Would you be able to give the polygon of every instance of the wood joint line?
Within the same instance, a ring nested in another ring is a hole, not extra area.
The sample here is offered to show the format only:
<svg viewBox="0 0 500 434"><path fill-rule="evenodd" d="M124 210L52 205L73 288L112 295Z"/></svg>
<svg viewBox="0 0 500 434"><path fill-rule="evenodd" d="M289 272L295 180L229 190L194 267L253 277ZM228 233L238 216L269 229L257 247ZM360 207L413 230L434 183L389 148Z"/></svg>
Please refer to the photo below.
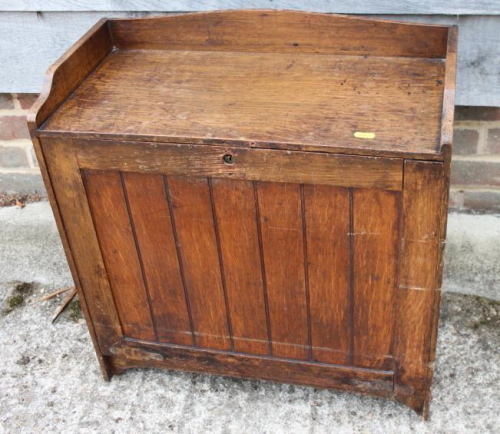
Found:
<svg viewBox="0 0 500 434"><path fill-rule="evenodd" d="M231 346L231 350L234 351L234 340L232 326L227 290L226 279L224 270L224 266L219 233L213 190L212 180L211 178L207 178L213 222L217 248L220 271L223 290L228 328Z"/></svg>
<svg viewBox="0 0 500 434"><path fill-rule="evenodd" d="M310 300L309 270L308 252L307 245L307 233L306 214L306 210L304 194L304 186L302 183L300 187L301 213L302 219L303 252L304 260L304 273L306 296L307 321L308 331L308 346L309 360L313 360L313 349L311 323Z"/></svg>
<svg viewBox="0 0 500 434"><path fill-rule="evenodd" d="M126 186L124 179L123 172L119 172L120 184L126 207L127 215L130 225L132 232L135 248L140 267L142 279L148 302L148 305L153 326L156 341L159 342L158 328L153 310L150 292L144 267L144 265L140 247L139 244L134 221L131 210L129 198Z"/></svg>
<svg viewBox="0 0 500 434"><path fill-rule="evenodd" d="M114 306L118 306L117 305L116 297L110 281L109 283L109 277L108 268L105 261L105 256L103 252L102 244L99 235L95 229L96 227L95 219L92 206L88 198L88 183L87 178L88 174L86 170L80 170L80 175L84 193L88 204L88 208L90 216L95 233L98 249L102 259L102 266L104 270L106 275L106 279L109 285L111 296L112 301ZM120 328L121 334L123 336L125 335L124 330L124 321L118 309L117 310L117 316Z"/></svg>
<svg viewBox="0 0 500 434"><path fill-rule="evenodd" d="M348 234L349 242L349 313L349 364L354 366L354 228L354 192L352 188L349 188L349 236Z"/></svg>
<svg viewBox="0 0 500 434"><path fill-rule="evenodd" d="M259 251L261 266L262 279L263 283L264 301L266 318L266 322L268 335L268 346L269 356L273 356L272 339L271 324L270 320L269 303L268 296L267 281L264 257L263 251L262 234L261 222L260 209L258 195L257 182L252 182L254 192L254 196L256 215L257 230L259 246Z"/></svg>
<svg viewBox="0 0 500 434"><path fill-rule="evenodd" d="M183 263L181 250L179 241L177 231L170 193L168 182L166 175L163 175L163 182L165 194L165 198L168 206L171 222L173 235L176 249L177 253L177 257L182 284L191 331L194 346L197 346L195 329L193 320L192 315L192 311L188 294Z"/></svg>

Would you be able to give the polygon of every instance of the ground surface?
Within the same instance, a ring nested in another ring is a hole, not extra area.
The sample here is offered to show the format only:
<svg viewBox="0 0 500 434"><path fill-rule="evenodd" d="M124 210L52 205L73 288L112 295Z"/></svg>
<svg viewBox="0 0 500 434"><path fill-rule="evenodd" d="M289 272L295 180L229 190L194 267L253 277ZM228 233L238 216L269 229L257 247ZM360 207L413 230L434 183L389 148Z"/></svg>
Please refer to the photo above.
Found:
<svg viewBox="0 0 500 434"><path fill-rule="evenodd" d="M102 380L86 328L75 309L69 310L53 325L49 322L58 300L33 304L29 302L41 295L42 285L35 285L32 294L24 295L25 303L0 316L0 431L7 433L34 432L117 433L156 432L203 433L325 433L333 432L426 433L495 433L500 425L500 304L469 295L446 293L444 297L437 354L437 363L430 422L424 422L414 413L402 405L384 400L331 391L254 381L244 381L212 376L149 370L129 371L107 383ZM0 285L0 303L2 310L8 309L7 299L18 294L13 283Z"/></svg>
<svg viewBox="0 0 500 434"><path fill-rule="evenodd" d="M500 425L500 305L495 301L469 294L475 292L499 298L498 275L494 273L498 251L499 217L493 216L451 215L449 228L448 279L445 288L455 288L467 294L444 293L437 352L437 360L430 422L425 423L407 407L385 400L310 388L164 371L144 370L130 371L108 383L102 380L86 328L75 304L53 325L49 322L60 298L41 303L31 303L38 297L71 282L50 210L47 203L28 204L25 208L0 208L0 433L155 433L359 433L497 433ZM20 284L35 281L34 285Z"/></svg>
<svg viewBox="0 0 500 434"><path fill-rule="evenodd" d="M38 202L44 199L38 195L26 195L10 194L0 193L0 207L4 207L15 206L22 208L28 203Z"/></svg>

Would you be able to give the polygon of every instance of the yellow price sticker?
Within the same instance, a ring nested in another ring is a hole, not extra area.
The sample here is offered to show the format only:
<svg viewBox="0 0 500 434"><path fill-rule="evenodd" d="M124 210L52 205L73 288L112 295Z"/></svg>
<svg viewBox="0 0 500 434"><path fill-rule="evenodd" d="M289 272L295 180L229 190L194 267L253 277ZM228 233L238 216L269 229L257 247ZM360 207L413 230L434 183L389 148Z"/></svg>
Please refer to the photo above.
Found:
<svg viewBox="0 0 500 434"><path fill-rule="evenodd" d="M354 135L354 137L358 138L367 139L374 139L375 137L375 133L371 132L355 132Z"/></svg>

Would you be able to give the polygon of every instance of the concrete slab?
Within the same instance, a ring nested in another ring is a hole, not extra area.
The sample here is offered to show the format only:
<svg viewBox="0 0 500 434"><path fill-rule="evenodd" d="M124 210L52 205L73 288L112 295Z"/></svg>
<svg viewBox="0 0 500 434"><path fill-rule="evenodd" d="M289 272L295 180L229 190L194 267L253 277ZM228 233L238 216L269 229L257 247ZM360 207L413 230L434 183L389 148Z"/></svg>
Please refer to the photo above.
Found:
<svg viewBox="0 0 500 434"><path fill-rule="evenodd" d="M482 215L454 213L449 214L447 242L445 254L445 262L443 290L475 294L495 299L500 300L500 215Z"/></svg>
<svg viewBox="0 0 500 434"><path fill-rule="evenodd" d="M15 194L37 194L41 196L47 196L46 190L40 173L15 173L9 172L5 173L0 171L0 193Z"/></svg>
<svg viewBox="0 0 500 434"><path fill-rule="evenodd" d="M56 226L52 211L48 202L39 202L26 205L23 209L16 207L0 207L0 282L8 282L17 280L25 282L38 282L53 288L62 287L73 283Z"/></svg>
<svg viewBox="0 0 500 434"><path fill-rule="evenodd" d="M102 380L86 327L80 320L71 320L67 311L58 322L52 325L50 319L58 300L35 304L29 303L48 287L37 285L33 294L26 297L26 304L0 316L0 432L8 434L73 432L78 433L245 433L293 434L314 433L496 433L500 424L500 337L498 330L500 323L500 304L474 296L449 293L444 294L437 353L437 361L430 421L426 422L402 405L381 399L362 397L346 393L258 381L246 381L213 376L153 370L134 370L113 378L109 384ZM13 284L0 284L0 311L6 307L6 299L13 291Z"/></svg>

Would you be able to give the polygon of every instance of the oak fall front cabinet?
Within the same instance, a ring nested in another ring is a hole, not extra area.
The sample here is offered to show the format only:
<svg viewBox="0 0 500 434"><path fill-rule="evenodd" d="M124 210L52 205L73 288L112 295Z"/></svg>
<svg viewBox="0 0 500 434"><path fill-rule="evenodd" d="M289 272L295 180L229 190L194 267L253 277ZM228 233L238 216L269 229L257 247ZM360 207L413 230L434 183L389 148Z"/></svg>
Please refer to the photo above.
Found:
<svg viewBox="0 0 500 434"><path fill-rule="evenodd" d="M46 87L29 115L31 134L77 288L105 379L132 367L158 367L335 388L395 398L427 416L437 333L452 132L456 47L456 28L395 23L330 15L277 11L236 11L176 15L149 19L102 20L49 70Z"/></svg>

